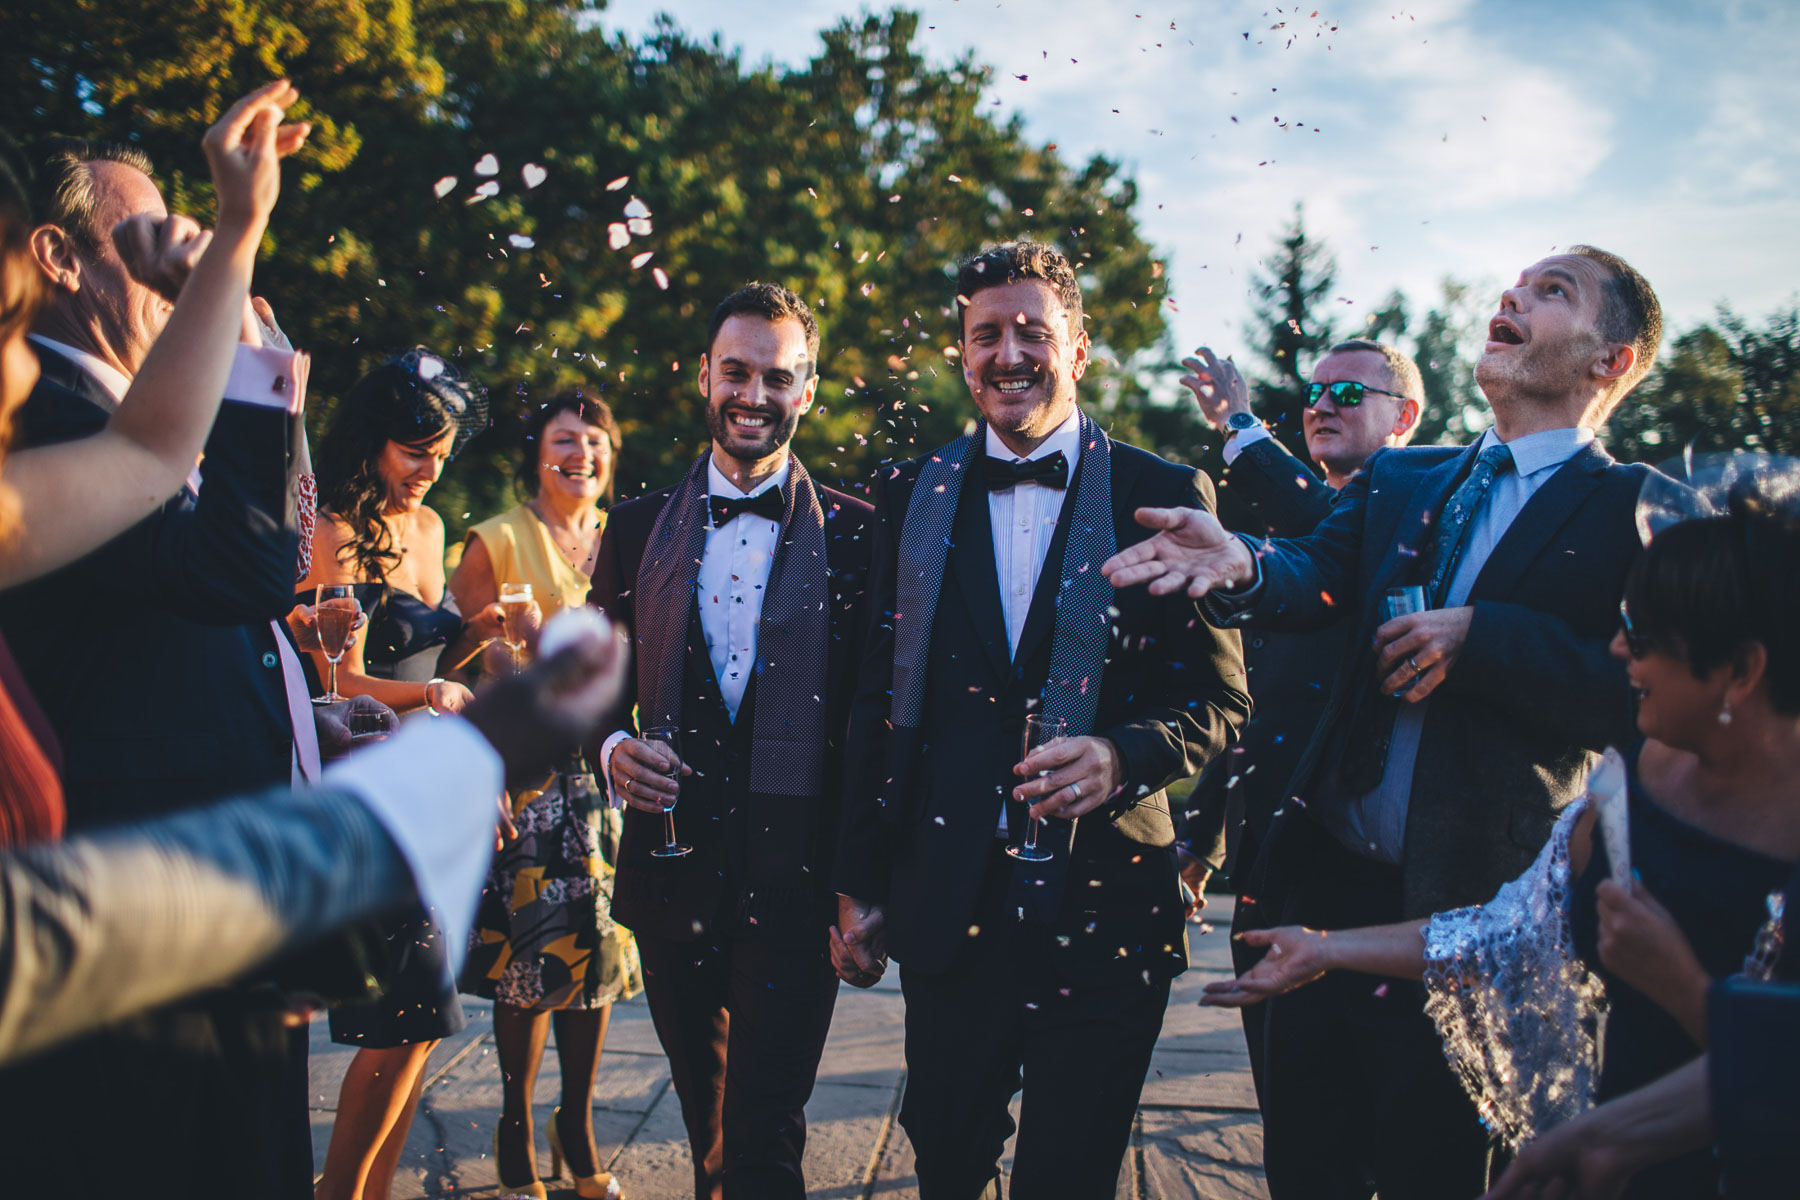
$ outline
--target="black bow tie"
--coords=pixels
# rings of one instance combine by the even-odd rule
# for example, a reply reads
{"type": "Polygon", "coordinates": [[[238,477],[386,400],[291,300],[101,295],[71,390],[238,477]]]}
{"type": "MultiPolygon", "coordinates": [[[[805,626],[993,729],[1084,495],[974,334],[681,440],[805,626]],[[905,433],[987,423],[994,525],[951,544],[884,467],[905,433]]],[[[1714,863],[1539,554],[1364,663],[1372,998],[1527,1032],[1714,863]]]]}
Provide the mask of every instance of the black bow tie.
{"type": "Polygon", "coordinates": [[[1011,462],[990,457],[983,457],[981,471],[988,490],[992,491],[1003,490],[1024,482],[1032,482],[1058,489],[1066,489],[1068,485],[1068,469],[1067,460],[1063,452],[1057,451],[1050,455],[1036,460],[1020,462],[1011,462]]]}
{"type": "Polygon", "coordinates": [[[708,497],[713,526],[718,529],[739,515],[748,514],[761,516],[779,524],[784,515],[785,505],[782,489],[778,487],[770,487],[751,496],[738,498],[730,498],[714,495],[708,497]]]}

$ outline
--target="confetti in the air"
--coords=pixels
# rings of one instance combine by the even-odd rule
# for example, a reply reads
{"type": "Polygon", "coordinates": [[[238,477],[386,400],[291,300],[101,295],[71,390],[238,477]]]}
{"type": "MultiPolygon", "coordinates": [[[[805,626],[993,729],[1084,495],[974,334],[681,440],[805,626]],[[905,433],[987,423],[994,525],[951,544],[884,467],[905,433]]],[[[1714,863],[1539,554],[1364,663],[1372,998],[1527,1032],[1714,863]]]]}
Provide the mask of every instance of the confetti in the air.
{"type": "Polygon", "coordinates": [[[622,223],[612,223],[607,226],[609,248],[616,251],[622,249],[629,244],[630,236],[626,225],[622,223]]]}
{"type": "Polygon", "coordinates": [[[473,170],[477,175],[486,176],[498,175],[499,169],[499,163],[495,154],[487,153],[475,163],[473,170]]]}
{"type": "Polygon", "coordinates": [[[543,183],[547,177],[547,171],[543,166],[533,163],[527,163],[522,167],[521,172],[522,179],[527,189],[534,189],[543,183]]]}
{"type": "Polygon", "coordinates": [[[651,212],[647,205],[638,197],[633,196],[624,207],[623,214],[629,218],[647,218],[651,216],[651,212]]]}
{"type": "Polygon", "coordinates": [[[444,197],[457,186],[458,180],[456,176],[445,176],[436,181],[433,188],[435,196],[440,199],[444,197]]]}
{"type": "Polygon", "coordinates": [[[657,267],[652,269],[652,276],[659,289],[667,290],[669,283],[668,277],[661,267],[657,267]]]}
{"type": "Polygon", "coordinates": [[[513,234],[509,236],[509,242],[514,248],[527,249],[532,248],[535,244],[534,239],[529,236],[521,234],[513,234]]]}
{"type": "Polygon", "coordinates": [[[605,185],[605,190],[610,192],[621,190],[629,183],[630,176],[622,176],[614,179],[605,185]]]}
{"type": "Polygon", "coordinates": [[[634,270],[642,267],[651,260],[653,256],[653,252],[644,252],[634,256],[630,261],[630,265],[634,270]]]}

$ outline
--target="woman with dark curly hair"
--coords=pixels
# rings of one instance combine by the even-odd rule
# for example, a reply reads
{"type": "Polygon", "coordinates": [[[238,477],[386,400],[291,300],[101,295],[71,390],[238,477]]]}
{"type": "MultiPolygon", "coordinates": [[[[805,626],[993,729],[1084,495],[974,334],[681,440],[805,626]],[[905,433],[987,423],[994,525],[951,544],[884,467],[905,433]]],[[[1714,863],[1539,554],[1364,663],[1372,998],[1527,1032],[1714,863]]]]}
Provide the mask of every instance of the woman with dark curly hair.
{"type": "MultiPolygon", "coordinates": [[[[586,767],[573,763],[535,788],[511,796],[518,837],[507,840],[494,860],[462,979],[463,990],[494,1000],[494,1034],[503,1080],[503,1108],[496,1136],[497,1171],[503,1186],[526,1195],[545,1195],[535,1169],[531,1100],[549,1025],[553,1023],[562,1079],[561,1100],[549,1126],[554,1175],[565,1155],[579,1196],[618,1200],[621,1188],[597,1162],[591,1122],[592,1093],[612,1001],[629,998],[641,985],[635,942],[611,917],[612,877],[622,823],[618,812],[594,806],[592,793],[569,783],[586,777],[586,767]]],[[[527,414],[516,482],[525,502],[468,530],[464,556],[449,585],[463,611],[498,620],[500,590],[507,585],[529,585],[541,616],[585,604],[605,518],[599,504],[611,496],[621,434],[606,403],[577,391],[556,395],[527,414]]]]}
{"type": "MultiPolygon", "coordinates": [[[[369,620],[364,636],[346,648],[337,672],[337,686],[346,696],[369,695],[398,711],[423,708],[433,714],[458,711],[472,698],[465,684],[439,677],[439,659],[461,633],[463,621],[446,602],[443,522],[424,500],[450,457],[487,424],[485,393],[442,357],[417,347],[378,365],[354,385],[339,403],[317,457],[320,511],[314,537],[311,573],[303,585],[302,601],[311,602],[315,585],[349,585],[369,620]]],[[[426,1060],[438,1040],[462,1029],[463,1018],[437,928],[421,912],[387,930],[400,959],[388,989],[375,1001],[335,1009],[330,1016],[332,1040],[360,1048],[345,1076],[325,1167],[316,1192],[318,1200],[382,1200],[387,1195],[422,1089],[426,1060]]],[[[325,655],[313,650],[314,661],[324,675],[325,655]]]]}

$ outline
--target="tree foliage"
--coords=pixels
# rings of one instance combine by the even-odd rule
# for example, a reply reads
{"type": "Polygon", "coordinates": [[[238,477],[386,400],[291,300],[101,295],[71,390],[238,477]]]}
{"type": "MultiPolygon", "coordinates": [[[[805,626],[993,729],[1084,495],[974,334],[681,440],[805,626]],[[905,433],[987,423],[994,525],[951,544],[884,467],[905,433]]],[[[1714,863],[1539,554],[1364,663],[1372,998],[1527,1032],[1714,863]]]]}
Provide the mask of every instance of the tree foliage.
{"type": "Polygon", "coordinates": [[[1162,308],[1167,279],[1135,223],[1136,185],[1112,159],[1070,163],[982,102],[990,71],[970,57],[935,64],[916,48],[917,15],[902,10],[845,21],[823,32],[818,52],[802,66],[746,68],[733,53],[664,22],[640,40],[608,33],[596,6],[571,0],[195,0],[176,6],[137,0],[65,0],[10,8],[0,27],[0,91],[25,136],[54,131],[135,141],[152,153],[172,208],[210,211],[198,135],[234,96],[281,73],[296,80],[317,131],[289,176],[256,280],[297,342],[314,350],[314,436],[349,383],[390,349],[423,343],[455,358],[490,390],[496,425],[454,463],[432,498],[456,532],[513,501],[508,481],[523,408],[559,388],[597,389],[615,409],[627,438],[619,476],[623,495],[669,482],[705,439],[694,377],[712,305],[751,278],[787,283],[816,306],[823,336],[820,403],[796,442],[816,476],[856,483],[882,458],[916,453],[960,432],[973,413],[957,364],[953,264],[991,242],[1026,236],[1058,244],[1081,274],[1096,357],[1082,396],[1116,435],[1177,447],[1195,423],[1187,409],[1149,410],[1140,367],[1169,358],[1162,308]],[[475,173],[488,154],[497,173],[475,173]]]}
{"type": "Polygon", "coordinates": [[[1260,265],[1252,280],[1256,296],[1249,330],[1253,348],[1268,368],[1256,381],[1259,413],[1296,455],[1306,456],[1301,420],[1310,364],[1337,340],[1326,302],[1336,277],[1336,263],[1328,248],[1305,229],[1303,208],[1296,204],[1292,221],[1279,236],[1274,254],[1260,265]]]}

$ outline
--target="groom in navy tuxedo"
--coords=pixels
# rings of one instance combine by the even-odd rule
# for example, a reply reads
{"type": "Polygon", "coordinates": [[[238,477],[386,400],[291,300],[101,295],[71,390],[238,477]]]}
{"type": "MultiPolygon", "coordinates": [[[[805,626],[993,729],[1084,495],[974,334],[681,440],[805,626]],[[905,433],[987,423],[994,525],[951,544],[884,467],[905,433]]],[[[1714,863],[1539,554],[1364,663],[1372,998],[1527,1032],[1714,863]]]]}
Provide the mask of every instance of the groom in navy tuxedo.
{"type": "Polygon", "coordinates": [[[1187,598],[1113,593],[1099,566],[1117,548],[1147,536],[1132,517],[1139,506],[1212,505],[1206,477],[1110,439],[1076,406],[1076,386],[1090,362],[1079,288],[1068,262],[1050,246],[1012,242],[964,263],[956,285],[965,377],[982,419],[972,433],[921,458],[878,471],[869,606],[873,626],[851,716],[844,818],[835,877],[841,921],[833,952],[843,979],[867,987],[882,973],[889,950],[902,966],[909,1078],[900,1119],[914,1147],[922,1200],[998,1196],[1000,1151],[1014,1128],[1007,1105],[1024,1086],[1011,1186],[1014,1197],[1111,1195],[1174,975],[1186,968],[1184,909],[1166,787],[1197,772],[1233,740],[1249,712],[1238,635],[1210,627],[1187,598]],[[1028,713],[1062,719],[1068,736],[1025,757],[1020,736],[1028,713]],[[1012,857],[1037,817],[1048,862],[1012,857]]]}

